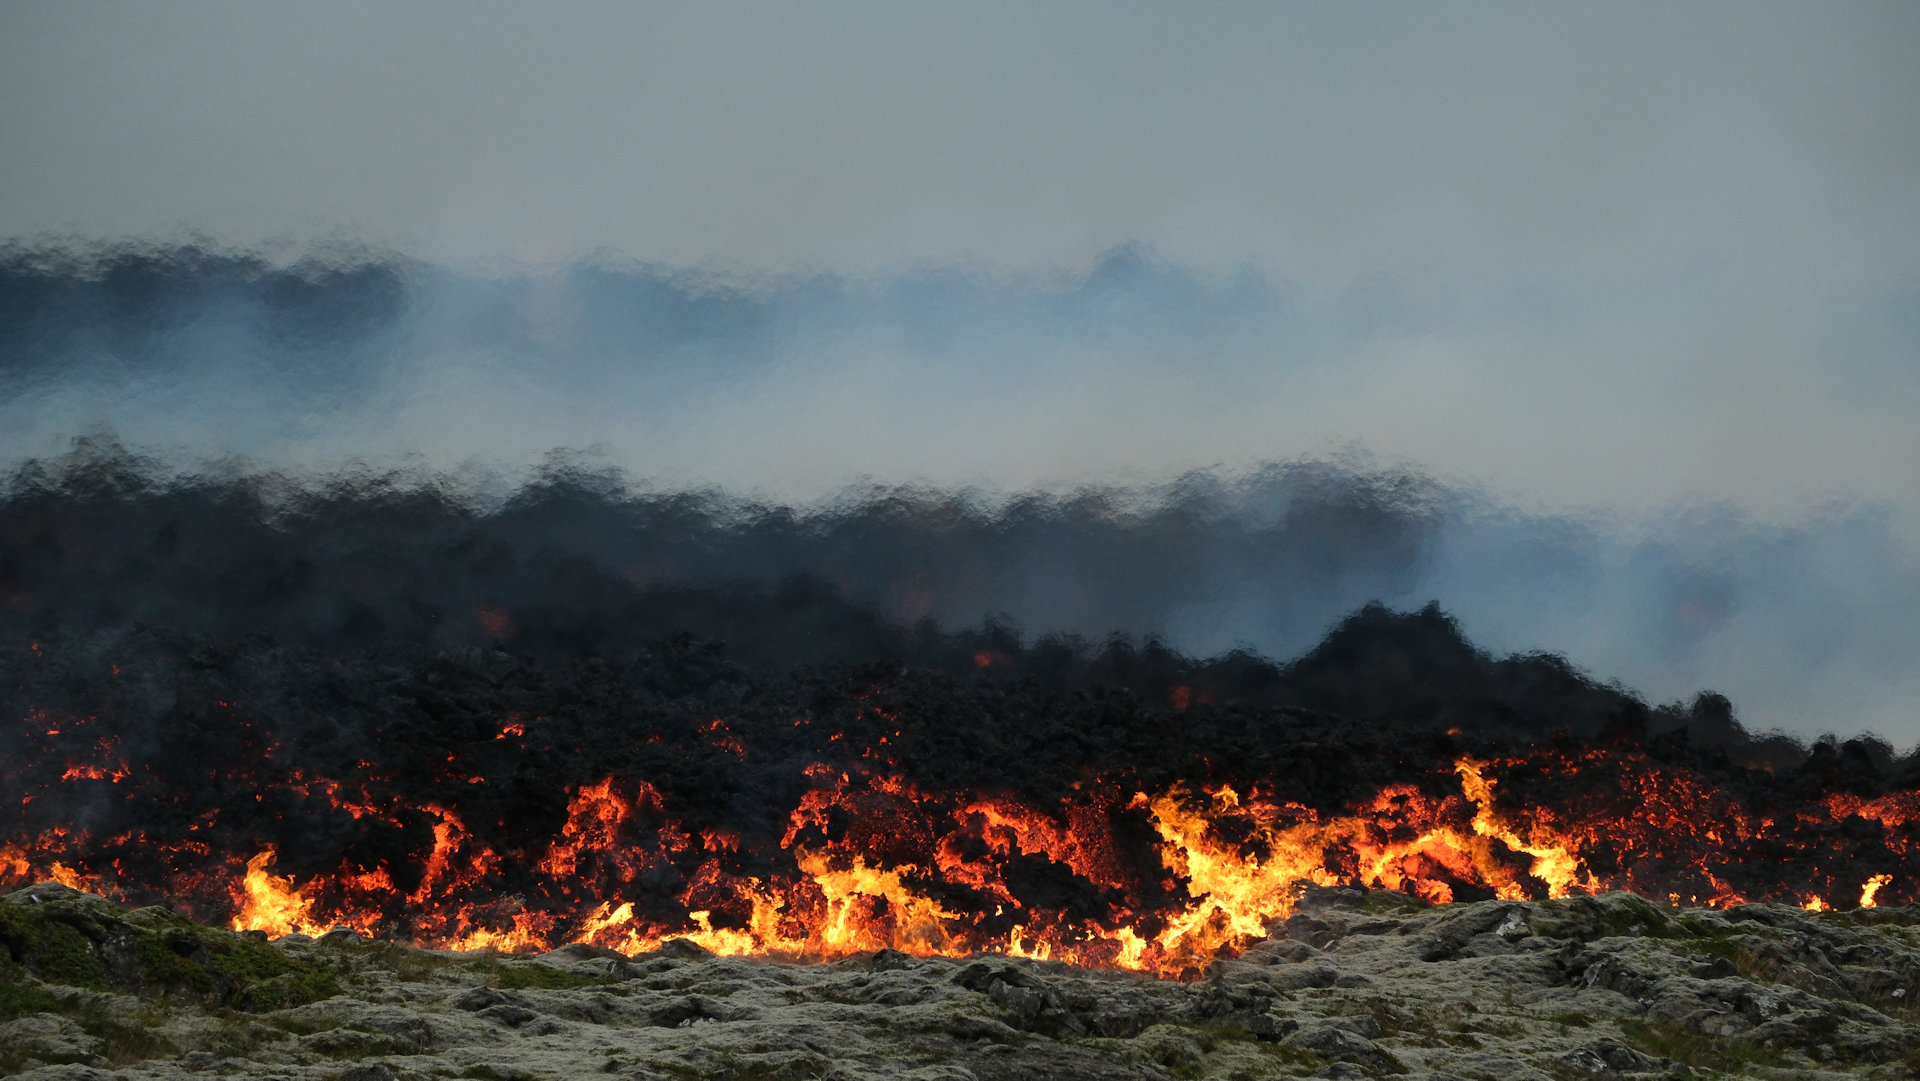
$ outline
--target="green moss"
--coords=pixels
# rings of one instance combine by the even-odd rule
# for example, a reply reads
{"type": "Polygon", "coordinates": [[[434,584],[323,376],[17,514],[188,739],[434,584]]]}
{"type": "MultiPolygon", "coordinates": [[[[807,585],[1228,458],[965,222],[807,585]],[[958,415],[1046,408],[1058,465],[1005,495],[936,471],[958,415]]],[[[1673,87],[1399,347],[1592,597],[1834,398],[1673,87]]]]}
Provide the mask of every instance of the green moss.
{"type": "Polygon", "coordinates": [[[334,970],[323,962],[295,958],[257,937],[195,925],[179,914],[152,907],[127,914],[126,924],[137,932],[132,946],[140,965],[144,992],[162,994],[179,992],[252,1011],[270,1011],[322,1000],[342,991],[334,970]]]}
{"type": "Polygon", "coordinates": [[[104,972],[94,951],[92,940],[76,924],[92,924],[91,913],[74,905],[23,905],[0,903],[0,941],[9,956],[44,981],[97,990],[106,988],[104,972]]]}
{"type": "Polygon", "coordinates": [[[243,935],[231,935],[214,932],[202,935],[202,941],[211,957],[211,964],[216,972],[237,983],[244,984],[273,978],[290,972],[294,965],[285,954],[263,941],[243,935]]]}
{"type": "Polygon", "coordinates": [[[200,996],[215,992],[215,981],[205,966],[195,963],[183,949],[191,950],[197,947],[197,940],[189,936],[151,934],[141,936],[136,940],[135,949],[147,989],[158,991],[186,989],[200,996]]]}

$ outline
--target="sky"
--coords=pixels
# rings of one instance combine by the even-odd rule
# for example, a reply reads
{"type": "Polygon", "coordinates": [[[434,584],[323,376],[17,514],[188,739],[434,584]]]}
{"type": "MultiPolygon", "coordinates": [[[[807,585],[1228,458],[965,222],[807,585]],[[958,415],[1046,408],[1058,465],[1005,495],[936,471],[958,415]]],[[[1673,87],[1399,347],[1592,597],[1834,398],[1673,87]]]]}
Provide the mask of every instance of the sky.
{"type": "MultiPolygon", "coordinates": [[[[1920,636],[1902,607],[1920,588],[1920,6],[1889,4],[630,5],[4,3],[0,4],[0,232],[40,282],[49,252],[183,243],[288,269],[305,294],[167,263],[163,298],[132,314],[97,295],[13,319],[0,401],[0,456],[50,454],[75,434],[97,430],[186,459],[238,455],[265,468],[324,468],[352,458],[514,470],[575,448],[658,486],[716,485],[779,502],[828,499],[851,483],[922,483],[1003,492],[1093,484],[1151,486],[1197,469],[1236,476],[1273,462],[1358,461],[1427,475],[1498,520],[1592,531],[1622,569],[1651,546],[1708,569],[1742,551],[1749,598],[1721,635],[1678,660],[1619,588],[1548,617],[1481,618],[1499,648],[1555,648],[1661,696],[1711,682],[1767,722],[1804,727],[1813,695],[1912,744],[1920,720],[1920,636]]],[[[1422,581],[1445,605],[1475,611],[1485,569],[1422,581]]]]}

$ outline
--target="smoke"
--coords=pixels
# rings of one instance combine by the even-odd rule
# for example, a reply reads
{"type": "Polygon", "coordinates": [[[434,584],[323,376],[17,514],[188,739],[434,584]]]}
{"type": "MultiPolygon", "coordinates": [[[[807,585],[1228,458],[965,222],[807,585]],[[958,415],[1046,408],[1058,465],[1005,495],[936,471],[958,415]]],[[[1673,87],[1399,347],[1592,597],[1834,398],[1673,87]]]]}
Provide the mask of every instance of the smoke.
{"type": "MultiPolygon", "coordinates": [[[[7,505],[8,588],[55,608],[232,632],[252,625],[300,640],[360,620],[420,639],[471,627],[475,608],[538,607],[557,583],[488,562],[561,559],[641,589],[810,581],[880,621],[962,628],[991,620],[1027,635],[1154,636],[1193,656],[1244,648],[1280,660],[1300,655],[1349,612],[1373,601],[1408,610],[1437,600],[1477,643],[1499,652],[1553,651],[1659,701],[1719,689],[1751,726],[1803,733],[1876,731],[1905,745],[1920,738],[1920,556],[1896,503],[1801,497],[1791,513],[1670,486],[1608,510],[1570,510],[1549,484],[1492,492],[1440,450],[1427,459],[1448,473],[1248,422],[1246,401],[1279,394],[1295,419],[1386,447],[1421,387],[1370,383],[1354,341],[1417,341],[1452,309],[1407,283],[1377,282],[1329,306],[1253,272],[1207,278],[1122,247],[1080,277],[1008,279],[950,270],[859,281],[830,275],[732,276],[596,261],[486,277],[352,249],[289,261],[202,248],[13,246],[0,261],[0,455],[16,468],[7,505]],[[290,604],[274,574],[310,577],[290,604]]],[[[1635,431],[1633,403],[1587,402],[1578,423],[1635,431]]],[[[1454,378],[1497,401],[1509,383],[1466,366],[1454,378]]],[[[1569,464],[1508,455],[1570,492],[1569,464]]],[[[1605,452],[1578,441],[1555,452],[1571,461],[1605,452]]]]}
{"type": "Polygon", "coordinates": [[[827,504],[797,508],[702,492],[637,490],[619,473],[557,459],[503,502],[482,503],[456,478],[420,473],[340,474],[319,483],[271,475],[166,478],[119,447],[84,444],[64,457],[23,465],[0,506],[0,581],[8,636],[120,634],[146,624],[212,636],[346,650],[489,645],[567,656],[615,655],[682,631],[722,638],[744,663],[767,665],[969,656],[1050,638],[1082,653],[1117,633],[1200,657],[1245,651],[1287,661],[1306,652],[1347,615],[1375,601],[1404,610],[1439,601],[1476,643],[1497,653],[1554,651],[1656,700],[1682,700],[1709,685],[1730,695],[1746,725],[1801,734],[1874,732],[1910,745],[1916,644],[1905,618],[1920,597],[1920,572],[1882,514],[1837,512],[1790,527],[1763,527],[1729,512],[1676,516],[1637,538],[1593,523],[1517,513],[1414,474],[1323,462],[1279,463],[1236,478],[1200,473],[1154,489],[1093,489],[997,499],[933,489],[864,489],[827,504]],[[985,628],[957,645],[936,633],[985,628]]]}

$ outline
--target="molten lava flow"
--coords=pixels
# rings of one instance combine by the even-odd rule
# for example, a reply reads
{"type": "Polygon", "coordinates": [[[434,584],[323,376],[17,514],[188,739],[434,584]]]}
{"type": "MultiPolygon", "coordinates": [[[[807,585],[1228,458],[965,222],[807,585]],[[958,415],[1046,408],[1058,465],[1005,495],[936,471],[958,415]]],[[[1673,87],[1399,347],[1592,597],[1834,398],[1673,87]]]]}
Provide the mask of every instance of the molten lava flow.
{"type": "MultiPolygon", "coordinates": [[[[0,888],[49,878],[136,904],[166,898],[201,916],[276,935],[344,927],[452,949],[541,949],[582,941],[636,953],[681,936],[722,954],[826,959],[886,947],[921,956],[986,951],[1183,976],[1246,947],[1291,914],[1304,885],[1388,888],[1435,902],[1494,897],[1522,900],[1623,888],[1681,903],[1734,904],[1750,899],[1823,907],[1856,895],[1861,908],[1914,902],[1916,877],[1855,869],[1904,866],[1920,848],[1920,792],[1799,794],[1754,784],[1734,792],[1698,772],[1626,748],[1536,749],[1505,757],[1448,756],[1343,803],[1308,804],[1283,778],[1220,775],[1200,783],[1142,784],[1136,775],[1085,776],[1044,799],[1009,791],[945,790],[919,783],[900,750],[901,720],[874,707],[868,745],[838,727],[803,758],[757,759],[749,724],[700,712],[685,725],[704,762],[757,770],[753,800],[691,771],[634,767],[536,786],[518,772],[555,722],[527,713],[480,721],[467,741],[384,766],[354,753],[324,770],[231,717],[234,738],[221,761],[136,760],[102,719],[86,714],[27,713],[0,768],[0,888]],[[277,852],[301,852],[300,873],[275,873],[277,852]]],[[[781,729],[806,730],[811,722],[780,717],[781,729]]],[[[653,755],[661,740],[652,735],[633,749],[653,755]]],[[[564,745],[551,760],[576,762],[564,745]]]]}

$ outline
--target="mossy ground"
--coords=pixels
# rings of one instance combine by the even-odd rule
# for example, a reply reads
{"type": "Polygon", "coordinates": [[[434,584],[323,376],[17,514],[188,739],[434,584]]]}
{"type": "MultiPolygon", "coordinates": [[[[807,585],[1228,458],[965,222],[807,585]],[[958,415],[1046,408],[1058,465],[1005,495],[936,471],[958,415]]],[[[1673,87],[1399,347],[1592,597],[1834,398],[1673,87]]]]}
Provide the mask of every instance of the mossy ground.
{"type": "Polygon", "coordinates": [[[593,987],[613,987],[623,982],[612,977],[590,976],[534,962],[504,960],[494,954],[487,954],[476,960],[465,963],[462,967],[480,977],[482,983],[507,990],[535,989],[546,990],[569,990],[593,987]]]}

